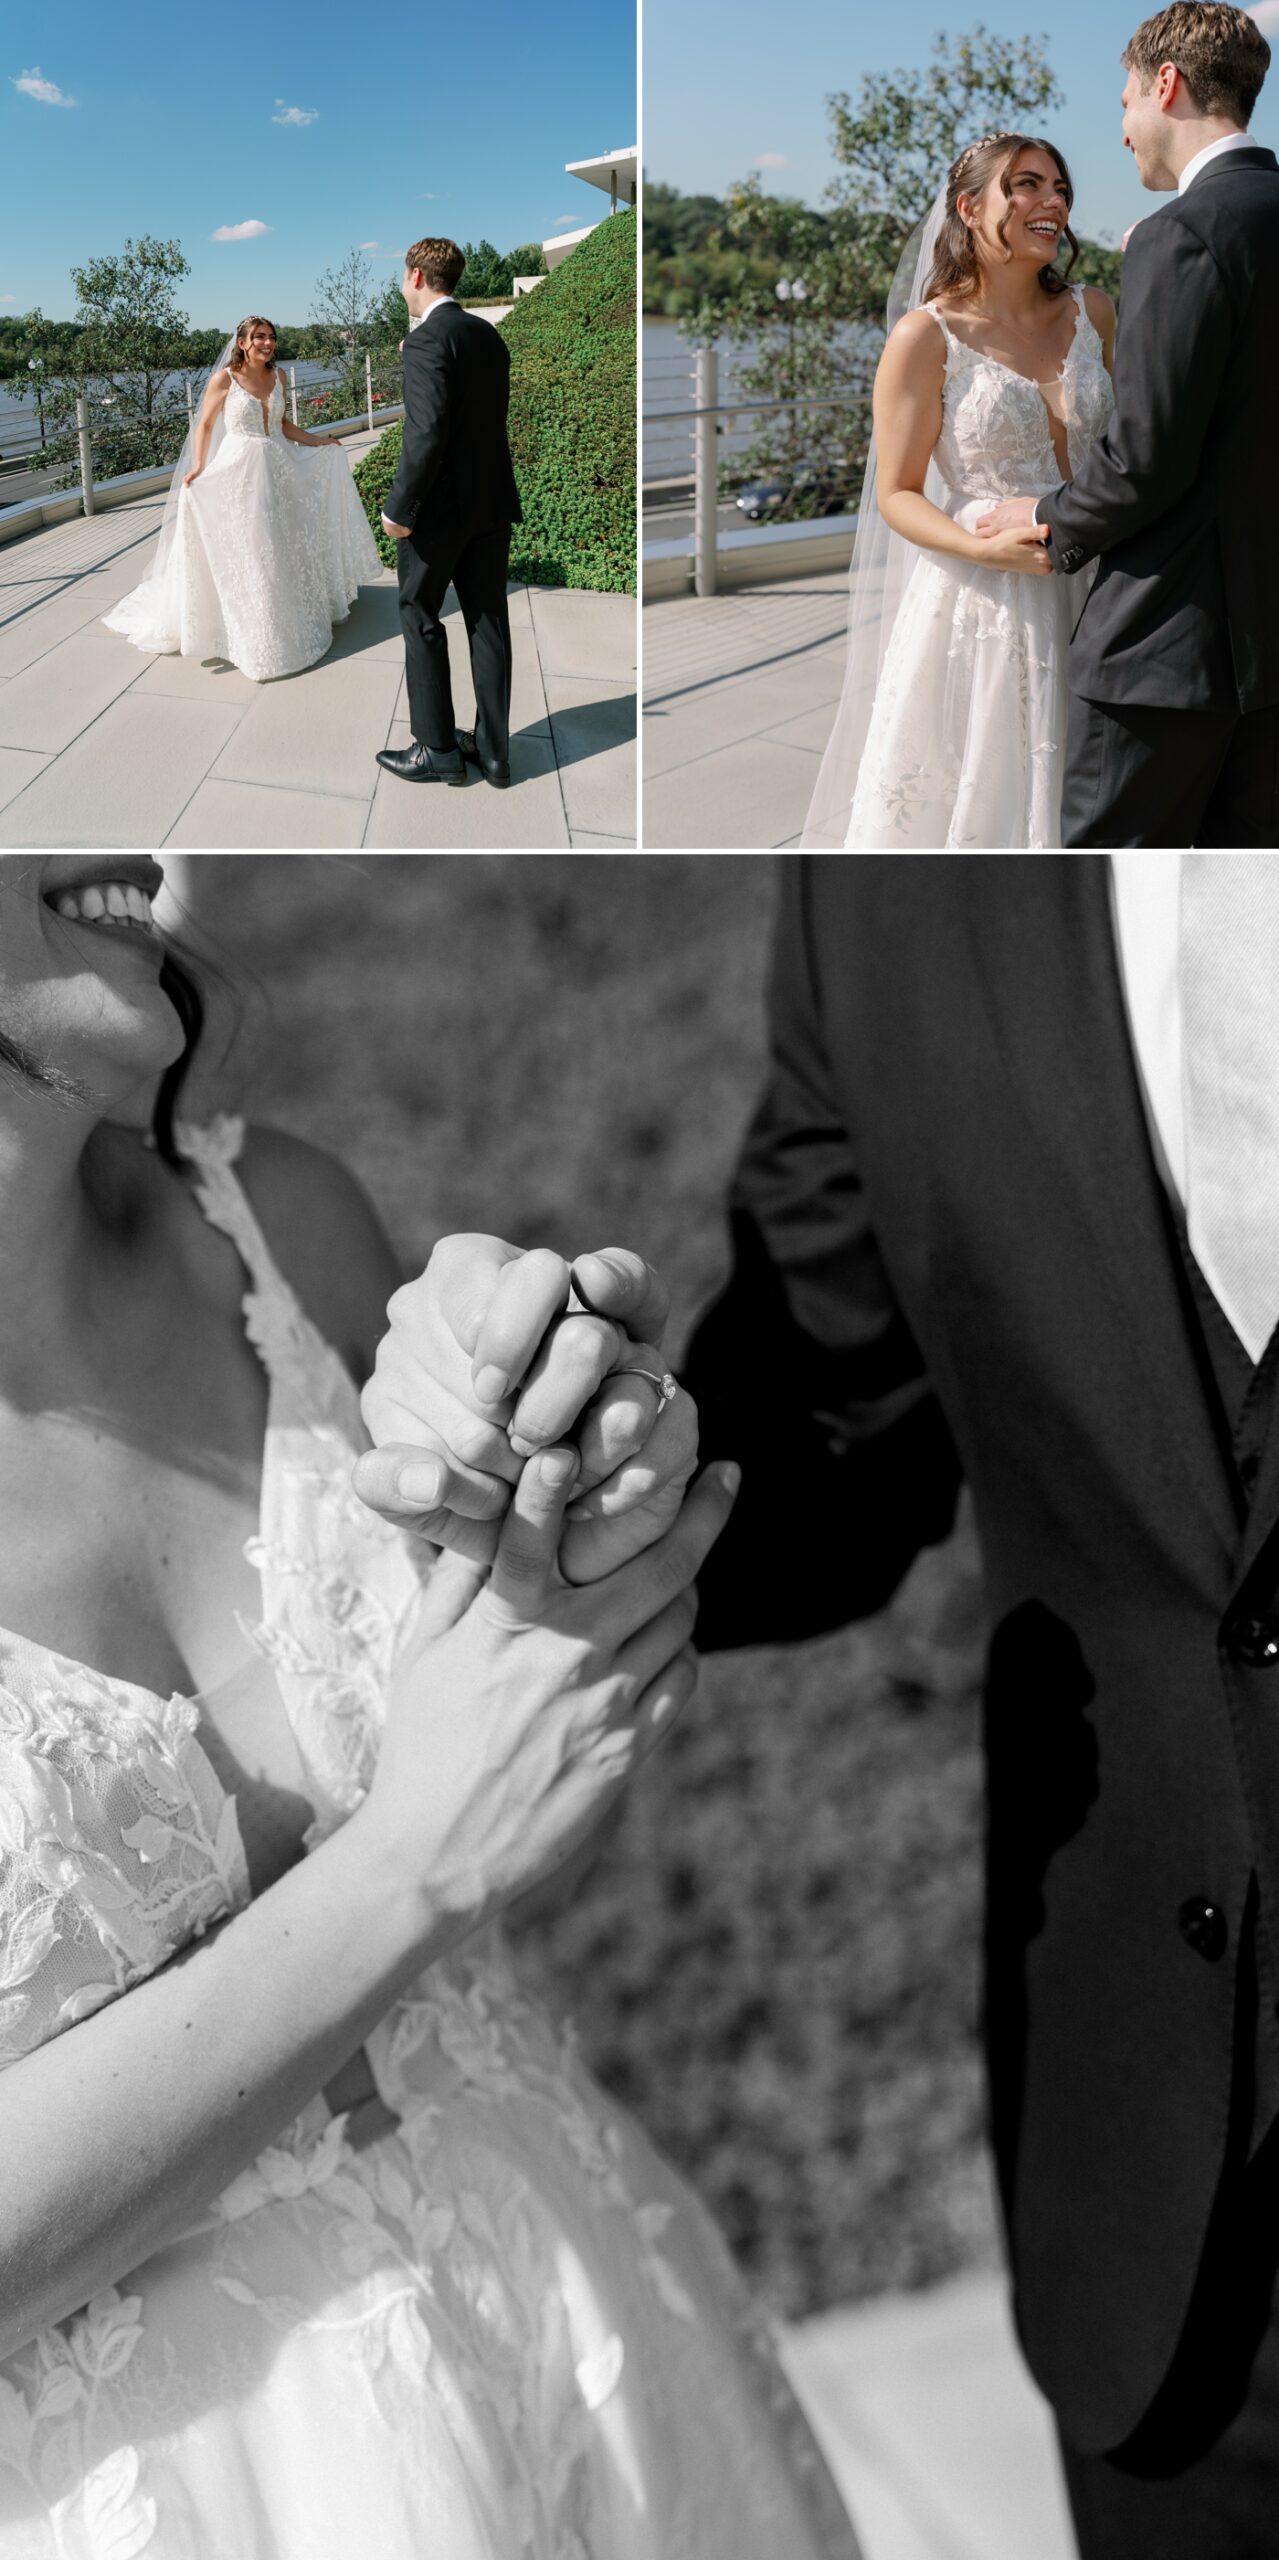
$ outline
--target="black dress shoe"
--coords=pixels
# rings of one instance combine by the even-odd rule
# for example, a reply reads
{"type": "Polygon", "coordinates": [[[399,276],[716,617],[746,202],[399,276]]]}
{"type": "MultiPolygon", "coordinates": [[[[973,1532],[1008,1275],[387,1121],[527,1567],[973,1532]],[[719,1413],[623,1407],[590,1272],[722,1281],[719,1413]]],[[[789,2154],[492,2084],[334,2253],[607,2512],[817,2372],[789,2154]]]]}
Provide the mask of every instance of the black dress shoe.
{"type": "Polygon", "coordinates": [[[464,759],[478,766],[485,778],[493,787],[504,788],[511,786],[511,772],[508,762],[485,759],[479,751],[474,731],[457,730],[455,734],[458,747],[464,759]]]}
{"type": "Polygon", "coordinates": [[[459,753],[450,759],[415,742],[410,747],[397,750],[385,749],[377,752],[376,759],[379,765],[400,778],[410,781],[444,783],[455,787],[465,786],[467,779],[465,762],[459,753]]]}

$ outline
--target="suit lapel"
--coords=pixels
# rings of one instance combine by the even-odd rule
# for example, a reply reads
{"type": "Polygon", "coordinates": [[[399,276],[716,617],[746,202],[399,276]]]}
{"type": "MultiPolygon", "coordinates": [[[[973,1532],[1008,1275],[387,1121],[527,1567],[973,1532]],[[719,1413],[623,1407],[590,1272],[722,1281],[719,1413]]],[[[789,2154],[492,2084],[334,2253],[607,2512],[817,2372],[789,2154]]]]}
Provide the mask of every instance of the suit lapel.
{"type": "Polygon", "coordinates": [[[1105,1289],[1097,1294],[1099,1322],[1109,1302],[1124,1328],[1135,1385],[1156,1407],[1159,1448],[1179,1502],[1192,1501],[1226,1569],[1239,1550],[1236,1498],[1190,1337],[1161,1180],[1152,1155],[1119,974],[1106,856],[950,857],[966,871],[959,888],[979,982],[1015,1095],[1036,1132],[1037,1142],[1072,1194],[1105,1289]]]}

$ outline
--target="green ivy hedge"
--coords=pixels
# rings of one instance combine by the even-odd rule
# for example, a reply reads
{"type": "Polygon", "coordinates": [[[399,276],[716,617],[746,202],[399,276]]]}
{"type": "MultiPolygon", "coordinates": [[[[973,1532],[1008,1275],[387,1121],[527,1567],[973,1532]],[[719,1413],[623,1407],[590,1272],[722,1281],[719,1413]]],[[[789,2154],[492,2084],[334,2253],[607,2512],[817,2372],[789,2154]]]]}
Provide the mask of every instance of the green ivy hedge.
{"type": "MultiPolygon", "coordinates": [[[[636,217],[631,211],[605,218],[529,295],[520,298],[501,327],[512,356],[510,442],[524,516],[512,535],[511,577],[537,584],[634,593],[636,588],[636,217]]],[[[381,530],[380,512],[399,465],[402,423],[394,421],[354,473],[383,561],[395,567],[395,546],[381,530]]]]}

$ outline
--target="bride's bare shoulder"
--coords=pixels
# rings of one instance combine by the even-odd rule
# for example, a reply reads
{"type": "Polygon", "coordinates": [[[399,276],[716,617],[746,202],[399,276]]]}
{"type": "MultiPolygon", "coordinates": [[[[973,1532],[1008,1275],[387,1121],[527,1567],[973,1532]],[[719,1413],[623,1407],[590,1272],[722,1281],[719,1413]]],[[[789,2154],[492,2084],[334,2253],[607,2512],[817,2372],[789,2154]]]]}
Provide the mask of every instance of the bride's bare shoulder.
{"type": "Polygon", "coordinates": [[[943,337],[927,307],[920,306],[902,315],[888,335],[881,366],[892,378],[921,380],[940,379],[944,369],[945,345],[943,337]]]}

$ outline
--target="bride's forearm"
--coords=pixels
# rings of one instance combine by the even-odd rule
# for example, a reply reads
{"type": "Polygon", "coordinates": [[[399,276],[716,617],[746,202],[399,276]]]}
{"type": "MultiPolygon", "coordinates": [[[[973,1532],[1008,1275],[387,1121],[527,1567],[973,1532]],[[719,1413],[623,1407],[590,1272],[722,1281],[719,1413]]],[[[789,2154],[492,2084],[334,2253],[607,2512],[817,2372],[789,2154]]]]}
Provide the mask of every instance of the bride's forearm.
{"type": "Polygon", "coordinates": [[[431,1921],[419,1897],[397,1888],[357,1816],[244,1910],[153,1977],[0,2073],[0,2157],[4,2162],[0,2228],[0,2361],[128,2273],[194,2221],[336,2074],[419,1970],[467,1934],[464,1920],[431,1921]]]}
{"type": "Polygon", "coordinates": [[[984,547],[976,536],[966,531],[919,491],[904,489],[878,495],[879,511],[892,530],[916,546],[967,560],[981,559],[985,556],[984,547]]]}

